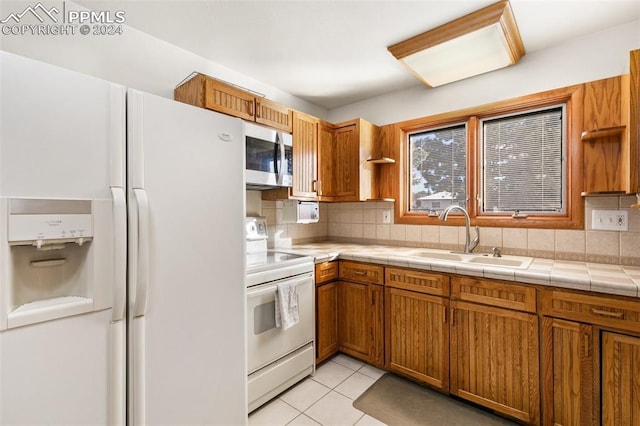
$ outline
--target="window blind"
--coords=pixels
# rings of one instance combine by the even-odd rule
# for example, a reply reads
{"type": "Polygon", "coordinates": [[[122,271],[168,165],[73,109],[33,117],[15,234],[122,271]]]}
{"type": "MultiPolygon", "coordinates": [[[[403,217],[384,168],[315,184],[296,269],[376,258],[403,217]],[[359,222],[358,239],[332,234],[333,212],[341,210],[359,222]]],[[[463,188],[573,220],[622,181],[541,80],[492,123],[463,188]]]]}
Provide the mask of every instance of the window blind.
{"type": "Polygon", "coordinates": [[[483,195],[481,204],[483,213],[512,213],[517,210],[523,213],[561,214],[565,212],[563,163],[564,155],[563,106],[550,109],[482,121],[483,195]]]}

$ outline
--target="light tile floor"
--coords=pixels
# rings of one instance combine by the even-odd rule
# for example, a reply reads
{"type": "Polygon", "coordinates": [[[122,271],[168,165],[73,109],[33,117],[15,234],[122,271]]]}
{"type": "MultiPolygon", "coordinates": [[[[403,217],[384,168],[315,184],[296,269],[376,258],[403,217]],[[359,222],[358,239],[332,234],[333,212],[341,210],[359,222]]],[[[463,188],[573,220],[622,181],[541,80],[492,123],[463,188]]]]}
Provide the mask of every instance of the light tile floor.
{"type": "Polygon", "coordinates": [[[380,377],[384,374],[384,371],[363,363],[343,354],[339,354],[317,368],[315,375],[307,378],[261,407],[249,416],[249,426],[261,425],[276,426],[318,425],[329,426],[355,425],[360,426],[379,426],[385,424],[352,407],[353,401],[357,398],[380,377]]]}

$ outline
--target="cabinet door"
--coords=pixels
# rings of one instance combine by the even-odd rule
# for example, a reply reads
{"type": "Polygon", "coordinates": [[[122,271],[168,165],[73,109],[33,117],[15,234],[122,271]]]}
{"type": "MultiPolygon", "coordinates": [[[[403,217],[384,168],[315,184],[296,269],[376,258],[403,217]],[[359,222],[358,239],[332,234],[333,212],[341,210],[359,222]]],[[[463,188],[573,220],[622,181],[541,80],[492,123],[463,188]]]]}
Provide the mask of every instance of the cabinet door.
{"type": "Polygon", "coordinates": [[[363,360],[368,360],[369,356],[370,338],[370,323],[369,318],[370,308],[372,304],[368,290],[369,285],[364,283],[356,283],[341,281],[339,283],[339,304],[338,315],[339,331],[340,349],[346,353],[363,360]]]}
{"type": "MultiPolygon", "coordinates": [[[[334,197],[336,194],[334,180],[334,169],[337,165],[335,154],[335,128],[325,123],[319,123],[318,130],[319,134],[318,143],[318,189],[317,187],[319,197],[334,197]]],[[[330,201],[330,198],[325,198],[330,201]]]]}
{"type": "Polygon", "coordinates": [[[250,121],[254,121],[255,113],[255,99],[253,95],[235,87],[207,77],[205,81],[205,108],[241,118],[250,121]]]}
{"type": "Polygon", "coordinates": [[[359,138],[358,129],[356,123],[348,126],[337,128],[335,135],[335,156],[336,158],[334,166],[334,191],[336,197],[340,197],[342,201],[358,201],[359,179],[359,138]]]}
{"type": "Polygon", "coordinates": [[[532,314],[462,302],[452,301],[451,349],[450,392],[463,398],[529,423],[539,424],[538,316],[532,314]]]}
{"type": "Polygon", "coordinates": [[[371,305],[369,311],[370,329],[369,363],[379,367],[384,367],[384,287],[379,285],[368,284],[368,297],[371,301],[371,305]]]}
{"type": "Polygon", "coordinates": [[[602,425],[640,425],[640,337],[635,337],[609,332],[602,332],[602,369],[601,373],[602,421],[602,425]]]}
{"type": "Polygon", "coordinates": [[[292,130],[293,111],[288,108],[287,107],[265,98],[256,98],[255,104],[256,106],[255,120],[256,122],[264,125],[282,130],[291,134],[292,130]]]}
{"type": "Polygon", "coordinates": [[[293,179],[292,196],[307,199],[315,199],[316,195],[317,165],[317,129],[318,119],[306,114],[294,111],[293,118],[293,179]]]}
{"type": "Polygon", "coordinates": [[[337,352],[339,344],[338,339],[338,284],[335,282],[331,282],[317,287],[316,306],[317,312],[316,333],[317,363],[327,358],[337,352]]]}
{"type": "Polygon", "coordinates": [[[434,296],[388,287],[385,290],[386,331],[387,335],[385,350],[387,359],[386,367],[401,374],[409,376],[437,387],[444,390],[448,390],[449,378],[449,329],[446,316],[448,308],[448,300],[441,297],[434,296]]]}
{"type": "Polygon", "coordinates": [[[598,424],[597,417],[594,413],[594,387],[593,330],[592,326],[576,322],[544,317],[542,324],[542,350],[543,388],[542,392],[544,424],[563,425],[583,425],[598,424]]]}

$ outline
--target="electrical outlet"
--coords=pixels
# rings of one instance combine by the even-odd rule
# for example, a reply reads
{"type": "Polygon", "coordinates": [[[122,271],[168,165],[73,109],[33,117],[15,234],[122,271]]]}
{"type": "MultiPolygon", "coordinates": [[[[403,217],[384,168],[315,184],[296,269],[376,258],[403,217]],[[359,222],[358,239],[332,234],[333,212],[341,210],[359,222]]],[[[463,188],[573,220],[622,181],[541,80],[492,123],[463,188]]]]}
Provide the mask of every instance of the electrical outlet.
{"type": "Polygon", "coordinates": [[[628,231],[628,212],[624,210],[592,210],[592,229],[598,230],[628,231]]]}
{"type": "Polygon", "coordinates": [[[391,210],[383,210],[382,213],[382,223],[383,223],[387,224],[391,222],[391,210]]]}

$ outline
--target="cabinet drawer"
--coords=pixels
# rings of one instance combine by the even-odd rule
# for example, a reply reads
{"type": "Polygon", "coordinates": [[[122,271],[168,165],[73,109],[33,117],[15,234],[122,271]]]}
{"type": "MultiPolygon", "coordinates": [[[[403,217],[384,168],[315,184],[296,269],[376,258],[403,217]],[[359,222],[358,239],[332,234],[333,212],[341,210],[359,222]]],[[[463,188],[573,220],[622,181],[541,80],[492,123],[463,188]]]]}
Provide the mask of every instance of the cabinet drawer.
{"type": "Polygon", "coordinates": [[[591,324],[606,326],[627,330],[638,333],[640,329],[640,301],[617,299],[611,297],[597,296],[561,291],[543,290],[541,294],[541,313],[544,315],[574,320],[591,324]]]}
{"type": "Polygon", "coordinates": [[[385,285],[391,287],[424,293],[445,296],[449,296],[449,277],[439,274],[407,269],[388,267],[385,270],[385,285]]]}
{"type": "Polygon", "coordinates": [[[338,261],[331,262],[327,262],[321,263],[315,265],[315,280],[316,284],[319,284],[334,280],[338,278],[339,267],[338,266],[338,261]]]}
{"type": "Polygon", "coordinates": [[[384,269],[382,266],[349,261],[340,261],[339,271],[339,275],[341,279],[357,282],[368,283],[383,285],[384,283],[384,269]]]}
{"type": "Polygon", "coordinates": [[[535,313],[536,311],[536,289],[531,286],[520,285],[512,282],[506,282],[473,278],[469,277],[454,277],[452,281],[452,298],[460,300],[475,302],[495,306],[535,313]]]}

